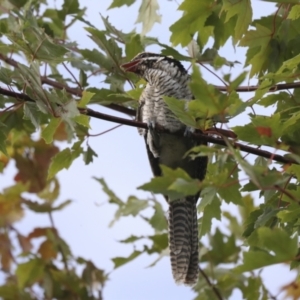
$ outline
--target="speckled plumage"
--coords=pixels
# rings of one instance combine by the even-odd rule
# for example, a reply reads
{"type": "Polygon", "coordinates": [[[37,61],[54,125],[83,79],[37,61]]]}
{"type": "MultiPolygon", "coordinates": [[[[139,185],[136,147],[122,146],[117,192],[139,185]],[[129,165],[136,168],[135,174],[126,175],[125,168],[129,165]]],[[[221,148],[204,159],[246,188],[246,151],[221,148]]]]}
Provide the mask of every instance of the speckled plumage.
{"type": "MultiPolygon", "coordinates": [[[[174,169],[179,167],[183,169],[193,178],[203,180],[206,172],[207,161],[207,157],[199,157],[192,161],[189,157],[183,158],[186,152],[201,142],[194,140],[189,136],[179,136],[171,133],[186,130],[185,125],[180,122],[168,108],[167,104],[163,101],[163,96],[174,97],[178,99],[192,100],[193,96],[188,85],[190,76],[180,62],[170,57],[157,54],[144,52],[139,54],[128,63],[123,65],[124,69],[138,74],[146,80],[147,84],[140,98],[140,104],[137,116],[138,120],[149,124],[151,130],[139,129],[139,133],[144,136],[148,155],[152,170],[155,176],[161,176],[160,163],[174,169]],[[158,124],[170,132],[159,133],[155,132],[155,125],[158,124]]],[[[198,234],[197,211],[196,205],[199,194],[174,201],[167,200],[169,204],[169,245],[173,277],[176,283],[183,283],[187,285],[194,285],[198,279],[198,234]]]]}

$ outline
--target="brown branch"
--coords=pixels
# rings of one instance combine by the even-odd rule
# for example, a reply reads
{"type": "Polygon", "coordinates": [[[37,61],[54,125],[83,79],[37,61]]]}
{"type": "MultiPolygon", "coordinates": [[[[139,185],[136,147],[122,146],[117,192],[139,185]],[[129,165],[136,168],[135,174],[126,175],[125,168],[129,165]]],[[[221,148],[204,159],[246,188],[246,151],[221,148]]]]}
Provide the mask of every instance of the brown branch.
{"type": "MultiPolygon", "coordinates": [[[[82,93],[79,89],[73,88],[61,83],[52,80],[44,76],[41,76],[41,82],[48,85],[61,90],[64,89],[69,93],[75,96],[81,97],[82,93]]],[[[269,92],[273,92],[281,90],[296,88],[300,88],[300,82],[295,82],[293,83],[279,84],[272,86],[269,90],[269,92]]],[[[104,105],[111,109],[134,117],[136,113],[135,110],[115,104],[104,105]]],[[[252,92],[257,90],[260,86],[241,86],[235,89],[236,92],[252,92]]],[[[18,62],[0,53],[0,59],[13,67],[18,68],[18,62]]],[[[220,86],[214,85],[215,88],[221,91],[227,92],[228,88],[225,86],[220,86]]]]}
{"type": "MultiPolygon", "coordinates": [[[[82,114],[99,119],[134,127],[148,129],[147,123],[144,123],[128,119],[126,119],[98,112],[88,108],[78,108],[81,114],[82,114]]],[[[253,154],[276,161],[281,163],[292,164],[299,164],[298,162],[290,158],[287,158],[281,155],[275,154],[268,151],[255,148],[230,140],[231,145],[235,148],[245,152],[253,154]]],[[[232,137],[231,132],[220,128],[211,128],[203,133],[196,132],[191,134],[193,137],[202,141],[227,147],[226,141],[222,138],[215,137],[207,134],[207,133],[214,134],[218,134],[218,131],[222,136],[232,137]],[[229,132],[228,136],[226,134],[229,132]]],[[[33,102],[36,102],[27,95],[22,93],[18,93],[10,91],[0,88],[0,94],[16,98],[17,99],[33,102]]],[[[157,125],[156,129],[163,132],[165,129],[157,125]]],[[[175,134],[182,135],[182,133],[173,133],[175,134]]]]}
{"type": "Polygon", "coordinates": [[[223,298],[218,288],[213,284],[212,283],[207,275],[201,267],[199,265],[199,271],[200,273],[204,278],[208,285],[213,291],[217,298],[217,299],[222,300],[223,300],[223,298]]]}
{"type": "MultiPolygon", "coordinates": [[[[41,76],[41,80],[42,84],[46,84],[57,89],[61,90],[65,90],[70,94],[78,97],[82,97],[82,91],[79,89],[70,87],[66,85],[56,81],[50,79],[44,76],[41,76]]],[[[119,105],[113,104],[109,104],[104,106],[106,107],[116,111],[132,116],[135,116],[136,114],[135,110],[119,105]]],[[[7,57],[0,53],[0,60],[1,60],[12,66],[16,68],[18,68],[18,62],[13,59],[7,57]]],[[[29,100],[23,99],[27,101],[29,100]]]]}
{"type": "MultiPolygon", "coordinates": [[[[300,82],[294,82],[292,83],[278,84],[271,87],[268,92],[276,92],[276,91],[289,89],[296,88],[300,88],[300,82]]],[[[235,89],[236,92],[252,92],[257,90],[258,88],[259,90],[259,86],[241,86],[235,89]]],[[[227,92],[228,90],[226,87],[222,86],[213,86],[217,89],[221,91],[227,92]]]]}

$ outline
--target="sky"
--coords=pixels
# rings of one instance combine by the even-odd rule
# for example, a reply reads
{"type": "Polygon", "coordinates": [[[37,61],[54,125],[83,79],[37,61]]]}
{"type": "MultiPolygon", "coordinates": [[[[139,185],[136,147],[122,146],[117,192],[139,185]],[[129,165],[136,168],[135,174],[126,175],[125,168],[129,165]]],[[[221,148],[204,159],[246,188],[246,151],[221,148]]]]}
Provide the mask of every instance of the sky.
{"type": "MultiPolygon", "coordinates": [[[[73,201],[71,205],[62,211],[54,214],[54,221],[62,236],[71,247],[74,254],[92,260],[98,267],[111,272],[113,265],[111,258],[119,256],[129,256],[133,249],[131,245],[120,244],[118,241],[126,238],[131,235],[143,235],[153,233],[151,227],[140,218],[129,217],[122,219],[111,228],[107,228],[115,213],[116,207],[107,203],[107,196],[103,193],[99,184],[93,177],[104,178],[109,186],[123,201],[130,195],[135,195],[145,200],[150,195],[135,188],[149,181],[152,175],[147,158],[143,140],[138,134],[136,128],[123,126],[107,134],[89,139],[89,144],[98,155],[92,164],[86,166],[79,157],[68,170],[61,171],[58,175],[61,186],[60,202],[69,199],[73,201]]],[[[135,300],[192,299],[196,296],[189,288],[175,284],[172,278],[169,257],[163,258],[154,268],[146,268],[157,257],[144,255],[111,273],[110,280],[105,287],[103,293],[104,300],[135,300]]],[[[87,7],[87,19],[99,29],[104,29],[100,16],[108,16],[111,23],[117,28],[127,33],[134,28],[141,33],[141,26],[135,24],[140,1],[128,8],[127,6],[119,9],[107,10],[112,0],[80,0],[81,6],[87,7]]],[[[170,36],[169,26],[182,15],[178,10],[178,1],[165,1],[159,1],[162,24],[156,24],[149,35],[159,38],[160,42],[170,45],[169,40],[170,36]]],[[[263,272],[264,281],[269,290],[276,295],[284,284],[291,282],[295,277],[295,273],[289,271],[288,266],[267,267],[263,272]]],[[[50,222],[46,215],[37,215],[27,212],[26,217],[16,225],[25,234],[29,233],[35,226],[49,226],[50,222]]],[[[70,39],[75,40],[83,48],[92,49],[97,47],[89,37],[84,29],[85,24],[77,22],[69,32],[70,39]]],[[[239,48],[233,49],[229,44],[219,53],[229,60],[237,60],[243,63],[245,59],[245,48],[239,48]]],[[[13,177],[15,173],[15,168],[12,162],[0,176],[0,189],[13,184],[13,177]]],[[[253,0],[254,16],[258,17],[273,10],[273,4],[253,0]]],[[[115,124],[100,120],[91,120],[91,133],[96,134],[115,126],[115,124]]],[[[220,85],[221,83],[210,74],[203,70],[204,78],[210,82],[220,85]]],[[[125,116],[98,106],[93,108],[103,112],[123,117],[125,116]]],[[[94,79],[93,84],[100,88],[104,85],[99,77],[94,79]]],[[[234,67],[231,71],[233,75],[241,71],[243,64],[234,67]]],[[[235,292],[231,300],[241,299],[241,293],[235,292]]],[[[235,125],[246,121],[238,118],[230,124],[235,125]]],[[[51,4],[59,8],[62,1],[55,1],[51,4]]],[[[146,50],[158,52],[159,48],[151,47],[146,50]]],[[[178,48],[184,55],[186,50],[178,48]]],[[[250,98],[252,94],[247,94],[246,99],[250,98]]],[[[229,68],[223,71],[229,72],[229,68]]]]}

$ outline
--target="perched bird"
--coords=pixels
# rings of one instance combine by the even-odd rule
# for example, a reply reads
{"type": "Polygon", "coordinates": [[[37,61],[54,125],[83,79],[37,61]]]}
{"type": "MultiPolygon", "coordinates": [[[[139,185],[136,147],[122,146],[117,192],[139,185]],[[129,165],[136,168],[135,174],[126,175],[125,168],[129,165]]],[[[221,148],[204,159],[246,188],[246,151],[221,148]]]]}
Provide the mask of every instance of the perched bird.
{"type": "MultiPolygon", "coordinates": [[[[137,74],[146,80],[147,84],[141,95],[139,102],[139,108],[137,112],[137,120],[148,124],[148,129],[139,129],[139,133],[144,136],[148,155],[152,170],[155,176],[161,176],[160,163],[174,169],[181,168],[187,172],[193,178],[203,180],[205,176],[207,164],[207,157],[198,157],[193,160],[188,156],[184,157],[187,151],[193,147],[202,143],[194,139],[188,134],[177,135],[171,134],[179,131],[183,132],[187,130],[186,126],[178,120],[170,110],[164,101],[163,96],[173,97],[180,99],[191,100],[193,96],[189,87],[190,76],[180,62],[171,57],[147,52],[143,52],[134,57],[131,61],[122,65],[125,71],[132,72],[137,74]],[[169,132],[158,133],[154,130],[157,123],[169,132]]],[[[178,199],[171,201],[166,197],[169,204],[169,245],[173,277],[176,283],[183,283],[187,285],[193,285],[197,282],[199,269],[198,266],[198,234],[197,211],[196,204],[199,196],[199,192],[196,195],[178,199]]]]}

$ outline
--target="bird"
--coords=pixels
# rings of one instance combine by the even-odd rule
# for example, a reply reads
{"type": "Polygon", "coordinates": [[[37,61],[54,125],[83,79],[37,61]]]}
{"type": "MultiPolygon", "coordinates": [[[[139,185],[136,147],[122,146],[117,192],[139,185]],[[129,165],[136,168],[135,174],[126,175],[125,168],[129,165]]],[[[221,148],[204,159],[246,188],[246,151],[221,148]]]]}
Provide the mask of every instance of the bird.
{"type": "MultiPolygon", "coordinates": [[[[168,107],[162,96],[173,97],[188,102],[194,98],[189,86],[191,78],[187,71],[182,64],[171,56],[148,52],[141,52],[130,61],[120,66],[127,72],[132,72],[146,80],[146,85],[140,97],[136,120],[148,124],[148,129],[138,128],[139,132],[144,138],[151,168],[154,176],[162,176],[161,164],[173,169],[181,168],[191,177],[202,181],[205,177],[207,166],[207,156],[198,156],[194,160],[185,155],[190,149],[205,142],[194,139],[189,128],[180,121],[168,107]],[[157,132],[154,127],[158,125],[164,128],[164,132],[157,132]],[[186,132],[181,135],[175,134],[179,132],[186,132]]],[[[199,272],[199,246],[197,212],[197,203],[199,196],[199,191],[196,195],[183,197],[179,199],[172,200],[165,196],[169,206],[168,224],[169,230],[169,244],[171,265],[173,277],[176,283],[191,286],[197,284],[199,272]]]]}

